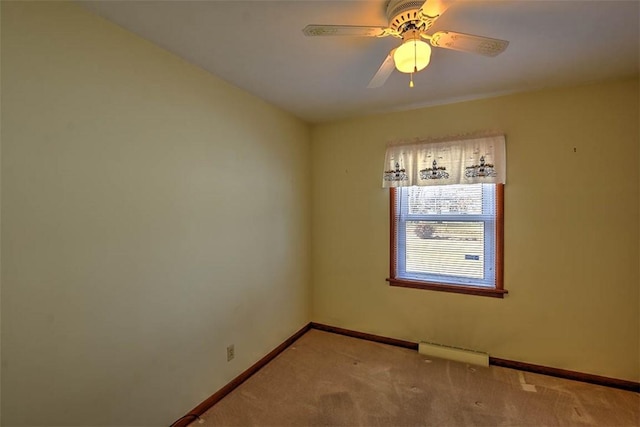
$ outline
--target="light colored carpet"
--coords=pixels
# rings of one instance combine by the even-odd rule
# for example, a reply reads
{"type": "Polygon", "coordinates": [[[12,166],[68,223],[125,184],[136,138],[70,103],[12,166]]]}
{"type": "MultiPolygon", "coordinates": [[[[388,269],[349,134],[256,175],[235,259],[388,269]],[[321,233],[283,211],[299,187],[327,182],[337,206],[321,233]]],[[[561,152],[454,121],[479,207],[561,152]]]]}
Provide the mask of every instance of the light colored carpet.
{"type": "Polygon", "coordinates": [[[414,351],[320,331],[311,330],[275,359],[203,415],[205,426],[556,426],[640,426],[640,395],[636,393],[493,366],[485,368],[425,357],[414,351]]]}

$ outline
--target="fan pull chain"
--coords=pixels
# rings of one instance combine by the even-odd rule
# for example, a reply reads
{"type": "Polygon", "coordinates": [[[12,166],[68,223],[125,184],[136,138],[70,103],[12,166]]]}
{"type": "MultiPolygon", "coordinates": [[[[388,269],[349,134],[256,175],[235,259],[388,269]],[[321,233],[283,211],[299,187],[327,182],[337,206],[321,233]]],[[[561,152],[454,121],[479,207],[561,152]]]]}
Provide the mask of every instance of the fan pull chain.
{"type": "Polygon", "coordinates": [[[417,67],[417,44],[415,38],[414,40],[414,70],[411,74],[410,78],[410,82],[409,87],[412,88],[414,87],[413,76],[413,74],[418,72],[417,67]]]}

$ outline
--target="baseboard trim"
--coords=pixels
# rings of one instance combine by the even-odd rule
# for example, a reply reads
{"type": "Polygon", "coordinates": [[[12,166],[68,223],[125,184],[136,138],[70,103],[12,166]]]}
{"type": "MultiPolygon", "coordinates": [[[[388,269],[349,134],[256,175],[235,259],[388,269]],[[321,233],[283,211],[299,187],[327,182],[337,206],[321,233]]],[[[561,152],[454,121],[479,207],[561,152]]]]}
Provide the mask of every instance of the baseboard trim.
{"type": "Polygon", "coordinates": [[[523,362],[514,361],[505,359],[490,357],[488,362],[492,365],[556,377],[583,382],[640,393],[640,383],[636,382],[579,372],[544,366],[523,362]]]}
{"type": "Polygon", "coordinates": [[[406,348],[418,351],[418,343],[397,339],[372,334],[346,329],[314,322],[310,322],[310,328],[333,333],[380,343],[406,348]]]}
{"type": "MultiPolygon", "coordinates": [[[[515,369],[523,371],[546,375],[620,389],[636,392],[640,392],[640,383],[636,382],[572,371],[527,363],[492,357],[489,357],[489,364],[491,365],[515,369]]],[[[406,348],[418,350],[419,343],[380,336],[337,327],[313,322],[310,323],[311,328],[343,335],[406,348]]]]}
{"type": "MultiPolygon", "coordinates": [[[[185,427],[197,419],[215,404],[267,364],[308,331],[313,329],[390,345],[411,349],[417,351],[419,346],[418,342],[413,342],[356,331],[314,322],[310,322],[261,359],[230,382],[171,425],[171,427],[185,427]]],[[[640,392],[640,383],[636,382],[555,368],[493,357],[489,357],[489,364],[502,367],[578,381],[635,392],[640,392]]]]}
{"type": "Polygon", "coordinates": [[[239,375],[208,398],[197,406],[184,416],[172,424],[171,427],[185,427],[197,419],[209,409],[236,388],[267,364],[303,335],[311,328],[310,322],[261,359],[239,375]]]}

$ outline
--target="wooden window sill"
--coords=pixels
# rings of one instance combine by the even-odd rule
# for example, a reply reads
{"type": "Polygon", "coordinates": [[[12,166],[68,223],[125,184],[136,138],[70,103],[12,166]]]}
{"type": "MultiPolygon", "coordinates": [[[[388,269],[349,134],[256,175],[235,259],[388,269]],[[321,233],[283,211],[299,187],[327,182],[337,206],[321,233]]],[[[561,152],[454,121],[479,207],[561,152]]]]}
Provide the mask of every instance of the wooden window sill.
{"type": "Polygon", "coordinates": [[[503,289],[487,288],[483,288],[460,285],[451,285],[435,283],[393,278],[385,279],[393,286],[429,290],[466,294],[498,298],[503,298],[509,291],[503,289]]]}

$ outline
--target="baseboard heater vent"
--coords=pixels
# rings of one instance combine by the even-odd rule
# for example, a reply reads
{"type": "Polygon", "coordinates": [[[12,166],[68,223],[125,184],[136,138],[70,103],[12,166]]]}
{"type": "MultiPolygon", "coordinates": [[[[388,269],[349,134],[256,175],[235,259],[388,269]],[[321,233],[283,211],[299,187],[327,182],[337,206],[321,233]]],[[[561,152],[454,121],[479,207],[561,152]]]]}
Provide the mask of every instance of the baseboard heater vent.
{"type": "Polygon", "coordinates": [[[420,342],[419,345],[418,352],[423,355],[445,359],[472,364],[488,367],[489,365],[489,355],[485,353],[437,344],[425,342],[420,342]]]}

